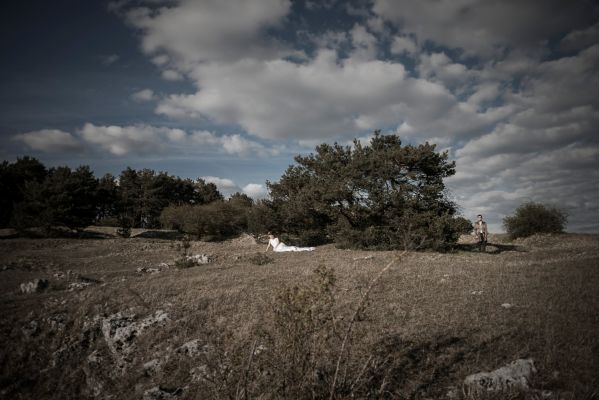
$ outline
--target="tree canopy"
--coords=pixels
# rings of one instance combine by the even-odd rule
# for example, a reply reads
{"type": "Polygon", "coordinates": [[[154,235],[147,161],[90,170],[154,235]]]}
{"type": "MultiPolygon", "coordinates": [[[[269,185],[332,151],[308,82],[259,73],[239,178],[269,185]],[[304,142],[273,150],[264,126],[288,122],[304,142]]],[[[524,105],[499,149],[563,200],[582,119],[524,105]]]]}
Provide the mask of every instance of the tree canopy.
{"type": "MultiPolygon", "coordinates": [[[[10,226],[18,228],[65,226],[72,229],[79,229],[94,223],[118,223],[123,226],[154,228],[160,226],[159,216],[166,207],[171,206],[207,204],[224,198],[213,183],[206,183],[203,179],[192,180],[171,176],[164,172],[157,173],[151,169],[136,170],[128,167],[117,177],[107,174],[99,179],[94,176],[89,166],[81,166],[75,169],[64,166],[47,169],[35,158],[23,157],[13,163],[3,162],[0,166],[0,188],[3,194],[1,200],[0,227],[10,226]]],[[[248,199],[238,194],[237,201],[247,203],[248,199]]]]}
{"type": "Polygon", "coordinates": [[[326,231],[328,238],[343,247],[374,248],[409,248],[440,247],[457,239],[457,233],[453,226],[456,209],[454,204],[447,199],[443,179],[455,174],[455,163],[448,161],[447,152],[437,153],[435,145],[427,143],[416,146],[403,144],[397,135],[383,135],[376,131],[369,145],[363,145],[357,140],[350,146],[322,144],[316,147],[315,154],[295,157],[296,164],[289,167],[278,183],[267,182],[271,197],[269,204],[274,210],[279,219],[277,224],[281,230],[303,237],[310,238],[317,232],[326,231]]]}

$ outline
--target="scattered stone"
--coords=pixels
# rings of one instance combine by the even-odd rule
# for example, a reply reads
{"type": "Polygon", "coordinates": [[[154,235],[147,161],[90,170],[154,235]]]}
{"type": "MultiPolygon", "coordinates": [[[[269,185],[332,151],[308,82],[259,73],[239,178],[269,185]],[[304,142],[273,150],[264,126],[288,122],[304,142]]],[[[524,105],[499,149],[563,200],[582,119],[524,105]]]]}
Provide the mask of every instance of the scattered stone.
{"type": "Polygon", "coordinates": [[[73,282],[68,285],[68,291],[73,292],[71,291],[78,290],[82,290],[89,286],[91,286],[94,284],[91,282],[73,282]]]}
{"type": "Polygon", "coordinates": [[[167,313],[161,310],[157,310],[154,314],[136,322],[136,315],[129,312],[120,312],[103,319],[101,323],[101,330],[107,345],[122,373],[124,373],[127,365],[131,360],[129,356],[134,353],[135,347],[135,338],[141,335],[144,331],[153,326],[159,324],[163,324],[169,320],[167,313]]]}
{"type": "Polygon", "coordinates": [[[267,347],[261,344],[255,348],[253,353],[254,355],[258,355],[265,351],[269,350],[268,349],[267,347]]]}
{"type": "MultiPolygon", "coordinates": [[[[65,271],[58,271],[53,274],[54,277],[58,279],[62,279],[70,277],[75,274],[74,273],[72,270],[69,270],[65,271]]],[[[79,278],[84,280],[89,278],[82,277],[80,276],[79,278]]]]}
{"type": "Polygon", "coordinates": [[[61,331],[65,328],[65,324],[66,316],[63,314],[55,314],[57,315],[52,315],[47,318],[46,321],[50,326],[51,331],[61,331]]]}
{"type": "Polygon", "coordinates": [[[191,357],[195,356],[200,353],[200,348],[199,339],[195,339],[185,343],[178,348],[176,350],[177,353],[186,355],[191,357]]]}
{"type": "Polygon", "coordinates": [[[451,386],[450,388],[449,386],[447,393],[446,392],[446,397],[449,399],[458,399],[459,397],[459,390],[455,386],[451,386]]]}
{"type": "Polygon", "coordinates": [[[198,255],[187,256],[187,259],[190,260],[194,261],[195,263],[199,265],[203,264],[207,264],[214,260],[209,255],[203,254],[196,254],[198,255]]]}
{"type": "Polygon", "coordinates": [[[23,326],[21,330],[25,336],[30,337],[32,337],[40,333],[41,330],[37,321],[33,320],[23,326]]]}
{"type": "Polygon", "coordinates": [[[161,272],[162,271],[158,268],[152,267],[140,267],[136,269],[137,274],[138,273],[148,273],[153,274],[161,272]]]}
{"type": "Polygon", "coordinates": [[[191,369],[190,371],[191,381],[195,383],[197,383],[207,379],[209,379],[209,374],[207,365],[203,364],[198,366],[191,369]]]}
{"type": "Polygon", "coordinates": [[[368,256],[359,257],[355,257],[351,260],[355,261],[362,260],[367,260],[374,259],[374,256],[373,255],[370,255],[368,256]]]}
{"type": "Polygon", "coordinates": [[[537,372],[532,359],[519,359],[509,364],[491,372],[483,372],[467,376],[464,381],[464,385],[471,391],[476,392],[484,391],[491,392],[495,392],[506,391],[512,389],[529,390],[528,384],[532,375],[537,372]]]}
{"type": "Polygon", "coordinates": [[[483,293],[483,291],[481,290],[478,291],[474,290],[476,291],[471,291],[471,295],[482,295],[483,293]]]}
{"type": "Polygon", "coordinates": [[[96,364],[100,364],[103,360],[103,358],[99,354],[97,350],[94,351],[88,355],[87,359],[89,363],[96,364]]]}
{"type": "Polygon", "coordinates": [[[208,264],[214,260],[214,258],[208,255],[204,254],[198,254],[196,255],[192,255],[182,256],[175,261],[175,266],[180,269],[191,268],[200,265],[208,264]]]}
{"type": "Polygon", "coordinates": [[[542,400],[559,400],[559,395],[558,395],[553,392],[549,390],[539,390],[535,391],[542,400]]]}
{"type": "Polygon", "coordinates": [[[509,309],[513,307],[515,305],[508,303],[505,303],[501,304],[501,307],[505,309],[509,309]]]}
{"type": "Polygon", "coordinates": [[[154,359],[152,360],[147,362],[143,364],[143,369],[146,376],[150,376],[155,375],[161,370],[162,366],[159,360],[160,359],[154,359]]]}
{"type": "Polygon", "coordinates": [[[105,360],[101,353],[97,349],[88,355],[87,362],[83,365],[83,369],[86,380],[86,387],[85,391],[92,397],[98,397],[104,392],[108,382],[96,373],[99,369],[100,371],[105,360]]]}
{"type": "Polygon", "coordinates": [[[157,386],[147,390],[143,392],[143,400],[163,400],[172,399],[182,394],[183,389],[179,388],[166,388],[161,386],[157,386]]]}
{"type": "Polygon", "coordinates": [[[81,281],[89,283],[96,284],[102,283],[102,281],[94,278],[88,277],[81,275],[79,275],[78,278],[81,281]]]}
{"type": "Polygon", "coordinates": [[[20,284],[20,289],[21,293],[28,294],[37,292],[41,292],[48,288],[49,284],[48,280],[42,279],[34,279],[36,280],[26,283],[24,283],[20,284]]]}
{"type": "Polygon", "coordinates": [[[153,274],[158,273],[170,268],[170,264],[166,263],[163,262],[154,267],[140,267],[136,269],[137,274],[138,273],[148,273],[153,274]]]}

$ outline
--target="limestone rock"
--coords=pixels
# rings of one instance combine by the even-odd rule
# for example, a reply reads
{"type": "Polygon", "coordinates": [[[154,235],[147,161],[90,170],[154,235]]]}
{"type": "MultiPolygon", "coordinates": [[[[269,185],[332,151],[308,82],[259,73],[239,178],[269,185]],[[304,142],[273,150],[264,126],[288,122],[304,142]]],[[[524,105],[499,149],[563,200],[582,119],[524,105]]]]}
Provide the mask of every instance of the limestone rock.
{"type": "Polygon", "coordinates": [[[151,376],[157,374],[162,368],[162,366],[159,359],[153,359],[143,364],[143,370],[146,376],[151,376]]]}
{"type": "Polygon", "coordinates": [[[154,267],[140,267],[136,269],[137,274],[138,273],[148,273],[153,274],[161,272],[162,271],[158,268],[154,267]]]}
{"type": "Polygon", "coordinates": [[[116,361],[123,374],[126,368],[128,356],[134,352],[135,348],[135,338],[141,335],[146,330],[154,325],[163,324],[169,320],[168,314],[160,309],[153,314],[137,321],[135,314],[128,312],[119,312],[103,319],[101,323],[101,330],[106,343],[116,361]]]}
{"type": "Polygon", "coordinates": [[[143,400],[162,400],[173,399],[180,395],[184,391],[180,388],[166,388],[161,386],[157,386],[147,390],[143,392],[143,400]]]}
{"type": "Polygon", "coordinates": [[[136,270],[137,273],[148,273],[152,274],[159,273],[170,268],[170,265],[166,263],[163,262],[154,267],[150,267],[146,266],[138,267],[136,270]]]}
{"type": "Polygon", "coordinates": [[[518,359],[505,366],[490,372],[483,372],[467,376],[464,381],[464,385],[471,391],[477,392],[484,391],[494,392],[505,391],[513,389],[529,390],[528,384],[533,374],[537,372],[532,359],[518,359]]]}
{"type": "Polygon", "coordinates": [[[211,263],[212,259],[209,255],[203,254],[197,254],[192,256],[188,256],[187,259],[190,260],[194,261],[197,265],[206,264],[211,263]]]}
{"type": "Polygon", "coordinates": [[[73,282],[68,285],[68,291],[82,290],[90,286],[94,284],[91,282],[73,282]]]}
{"type": "Polygon", "coordinates": [[[30,282],[20,284],[20,289],[21,293],[28,294],[30,293],[41,292],[47,288],[48,288],[49,284],[48,280],[42,279],[36,279],[30,282]]]}
{"type": "Polygon", "coordinates": [[[201,349],[200,348],[199,340],[195,339],[185,343],[178,348],[176,350],[177,353],[185,355],[192,357],[200,353],[201,349]]]}
{"type": "Polygon", "coordinates": [[[41,330],[37,321],[33,320],[21,328],[23,334],[28,337],[32,337],[35,336],[40,333],[41,330]]]}

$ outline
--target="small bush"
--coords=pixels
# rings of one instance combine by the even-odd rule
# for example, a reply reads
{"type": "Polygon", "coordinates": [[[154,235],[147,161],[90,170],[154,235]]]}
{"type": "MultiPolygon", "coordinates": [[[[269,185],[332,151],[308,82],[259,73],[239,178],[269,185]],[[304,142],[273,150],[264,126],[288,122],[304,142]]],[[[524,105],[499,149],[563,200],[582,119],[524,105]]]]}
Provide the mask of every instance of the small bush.
{"type": "Polygon", "coordinates": [[[517,208],[514,215],[505,217],[503,220],[504,227],[512,239],[529,236],[540,233],[563,233],[567,222],[567,215],[565,211],[556,207],[544,205],[540,203],[529,202],[523,204],[517,208]]]}
{"type": "Polygon", "coordinates": [[[129,217],[125,215],[121,215],[118,219],[119,223],[118,225],[119,227],[116,232],[118,236],[125,238],[129,238],[131,235],[133,223],[132,218],[129,217]]]}
{"type": "Polygon", "coordinates": [[[166,229],[172,229],[176,230],[180,232],[184,232],[186,230],[184,229],[186,222],[190,219],[193,214],[194,210],[194,206],[190,205],[185,205],[177,206],[169,206],[164,209],[163,210],[159,218],[159,221],[162,227],[166,229]]]}
{"type": "Polygon", "coordinates": [[[189,257],[189,250],[191,246],[189,237],[184,236],[181,241],[177,246],[177,248],[181,253],[180,257],[175,260],[175,267],[181,269],[191,268],[197,266],[197,261],[193,258],[189,257]]]}

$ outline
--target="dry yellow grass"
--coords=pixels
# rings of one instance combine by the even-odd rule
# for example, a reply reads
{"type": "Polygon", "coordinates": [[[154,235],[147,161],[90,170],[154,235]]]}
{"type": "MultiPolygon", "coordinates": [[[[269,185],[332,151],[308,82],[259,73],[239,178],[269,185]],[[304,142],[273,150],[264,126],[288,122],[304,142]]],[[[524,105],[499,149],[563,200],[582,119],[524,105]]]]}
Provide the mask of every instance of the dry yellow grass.
{"type": "MultiPolygon", "coordinates": [[[[177,398],[282,398],[290,395],[292,382],[300,389],[311,388],[302,397],[329,397],[328,388],[335,387],[334,398],[444,398],[450,386],[458,387],[467,374],[491,370],[518,358],[533,357],[538,370],[533,385],[536,389],[553,391],[563,398],[597,398],[599,391],[599,236],[571,234],[535,237],[507,244],[495,236],[485,254],[468,251],[467,243],[454,253],[409,252],[390,267],[368,294],[366,306],[356,319],[335,382],[333,378],[345,329],[373,279],[398,253],[340,250],[331,245],[319,247],[312,253],[267,253],[271,260],[256,261],[266,246],[244,237],[221,243],[191,242],[190,254],[209,254],[215,261],[189,269],[165,268],[154,274],[135,272],[140,267],[150,268],[173,262],[180,254],[177,241],[141,238],[73,239],[8,239],[0,241],[0,332],[2,336],[0,398],[92,398],[94,385],[102,388],[99,398],[112,394],[119,398],[141,398],[144,391],[156,385],[183,389],[177,398]],[[87,329],[94,317],[101,318],[130,309],[139,319],[162,309],[170,315],[168,325],[152,328],[134,338],[136,350],[127,374],[115,377],[101,332],[87,329]],[[284,338],[276,316],[295,307],[307,307],[285,320],[290,324],[307,322],[293,318],[309,318],[314,333],[288,332],[284,338]],[[296,373],[287,356],[297,349],[310,352],[310,377],[284,377],[276,370],[296,373]],[[314,272],[320,266],[335,271],[329,299],[320,291],[314,272]],[[196,338],[205,348],[196,358],[169,356],[176,348],[196,338]],[[49,279],[50,288],[42,293],[20,294],[18,285],[36,278],[49,279]],[[163,369],[151,375],[143,371],[142,365],[154,359],[160,360],[163,369]],[[296,286],[312,297],[290,294],[287,298],[280,295],[296,286]],[[69,290],[71,283],[89,280],[94,284],[81,289],[69,290]],[[104,357],[91,373],[90,354],[104,357]],[[197,367],[213,374],[197,378],[197,367]],[[321,303],[304,305],[311,298],[321,303]],[[289,387],[280,389],[282,379],[289,387]]],[[[531,394],[515,394],[516,398],[536,398],[531,394]]]]}

